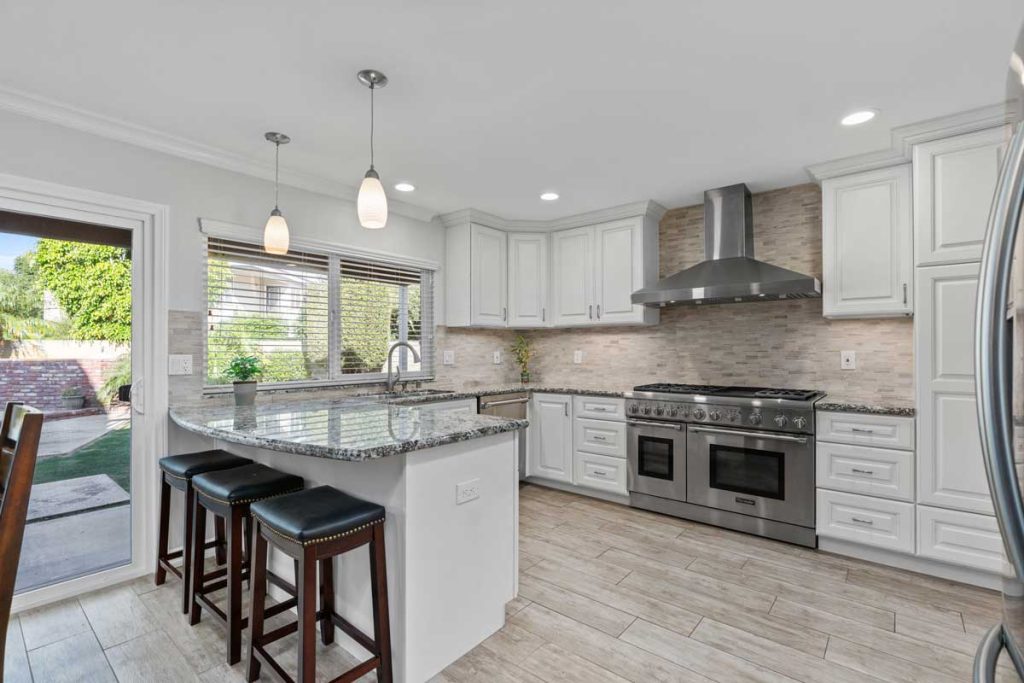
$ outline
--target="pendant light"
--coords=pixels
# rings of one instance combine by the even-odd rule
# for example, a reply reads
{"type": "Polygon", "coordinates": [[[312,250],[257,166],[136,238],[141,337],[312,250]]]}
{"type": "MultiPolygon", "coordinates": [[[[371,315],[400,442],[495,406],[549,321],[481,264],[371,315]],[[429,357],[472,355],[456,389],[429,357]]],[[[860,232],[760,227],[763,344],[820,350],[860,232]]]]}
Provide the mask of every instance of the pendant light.
{"type": "Polygon", "coordinates": [[[266,132],[265,139],[275,144],[275,205],[267,221],[264,232],[264,248],[267,253],[280,255],[287,254],[289,245],[289,233],[286,221],[278,207],[279,181],[279,155],[280,145],[289,143],[290,139],[287,135],[275,132],[266,132]]]}
{"type": "Polygon", "coordinates": [[[373,164],[374,158],[373,138],[374,128],[374,89],[386,86],[388,82],[387,77],[379,71],[369,69],[358,72],[357,76],[358,80],[370,89],[371,118],[370,116],[370,166],[360,186],[357,201],[357,212],[361,226],[368,229],[380,229],[385,227],[388,216],[387,198],[382,185],[373,164]]]}

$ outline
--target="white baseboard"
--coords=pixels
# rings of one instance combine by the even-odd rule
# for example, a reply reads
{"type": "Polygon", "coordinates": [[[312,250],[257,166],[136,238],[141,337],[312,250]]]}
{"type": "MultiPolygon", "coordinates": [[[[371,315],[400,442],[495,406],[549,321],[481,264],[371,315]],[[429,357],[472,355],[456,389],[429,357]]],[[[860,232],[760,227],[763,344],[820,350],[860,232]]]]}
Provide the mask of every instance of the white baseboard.
{"type": "Polygon", "coordinates": [[[954,565],[930,559],[867,546],[842,540],[818,536],[819,550],[856,558],[888,566],[999,591],[1002,587],[1002,576],[982,570],[954,565]]]}
{"type": "Polygon", "coordinates": [[[625,505],[629,505],[629,496],[619,495],[590,488],[577,486],[572,484],[531,476],[521,480],[528,483],[563,491],[577,494],[588,497],[601,499],[606,501],[625,505]]]}

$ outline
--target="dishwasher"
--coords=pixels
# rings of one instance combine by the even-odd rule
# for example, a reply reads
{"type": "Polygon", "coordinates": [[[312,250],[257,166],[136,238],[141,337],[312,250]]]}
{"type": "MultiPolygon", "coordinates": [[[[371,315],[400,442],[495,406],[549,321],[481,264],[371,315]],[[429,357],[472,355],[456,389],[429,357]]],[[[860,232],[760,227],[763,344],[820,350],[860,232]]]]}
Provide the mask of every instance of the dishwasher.
{"type": "MultiPolygon", "coordinates": [[[[508,393],[483,396],[479,397],[479,414],[515,419],[527,419],[527,406],[529,399],[529,392],[512,392],[508,393]]],[[[526,438],[525,429],[519,438],[518,455],[519,465],[518,470],[520,479],[525,478],[526,468],[526,438]]]]}

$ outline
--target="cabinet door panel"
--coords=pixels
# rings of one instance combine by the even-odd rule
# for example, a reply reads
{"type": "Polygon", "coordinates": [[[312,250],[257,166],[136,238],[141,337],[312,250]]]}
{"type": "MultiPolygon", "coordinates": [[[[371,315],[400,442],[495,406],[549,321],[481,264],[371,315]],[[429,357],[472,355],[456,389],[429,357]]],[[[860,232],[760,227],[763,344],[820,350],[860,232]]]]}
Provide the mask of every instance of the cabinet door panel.
{"type": "Polygon", "coordinates": [[[572,455],[573,451],[570,409],[571,401],[569,396],[536,394],[532,399],[529,431],[533,440],[528,466],[528,475],[568,482],[572,482],[572,455]]]}
{"type": "Polygon", "coordinates": [[[919,305],[915,324],[915,354],[918,418],[918,502],[950,508],[992,514],[993,510],[982,458],[974,390],[973,352],[975,300],[979,267],[976,263],[918,268],[919,305]]]}
{"type": "Polygon", "coordinates": [[[507,281],[507,250],[506,233],[474,224],[471,228],[471,306],[472,324],[481,326],[502,327],[506,325],[507,315],[506,293],[507,281]]]}
{"type": "Polygon", "coordinates": [[[548,235],[541,233],[511,233],[508,237],[509,244],[508,299],[509,316],[508,323],[509,327],[543,327],[548,325],[547,307],[548,255],[548,235]]]}
{"type": "Polygon", "coordinates": [[[875,317],[907,315],[913,311],[912,257],[911,169],[906,165],[827,180],[822,184],[823,232],[823,312],[826,317],[875,317]]]}
{"type": "Polygon", "coordinates": [[[593,228],[579,228],[570,230],[555,232],[552,236],[552,313],[554,325],[572,325],[589,324],[593,319],[593,228]]]}
{"type": "Polygon", "coordinates": [[[916,264],[923,265],[957,263],[979,260],[989,212],[1006,146],[1007,128],[1001,127],[916,145],[913,151],[914,179],[914,212],[916,264]]]}
{"type": "Polygon", "coordinates": [[[643,306],[634,305],[631,300],[632,293],[643,286],[642,273],[642,220],[628,220],[599,225],[595,227],[596,260],[595,269],[595,322],[606,323],[643,322],[643,306]]]}

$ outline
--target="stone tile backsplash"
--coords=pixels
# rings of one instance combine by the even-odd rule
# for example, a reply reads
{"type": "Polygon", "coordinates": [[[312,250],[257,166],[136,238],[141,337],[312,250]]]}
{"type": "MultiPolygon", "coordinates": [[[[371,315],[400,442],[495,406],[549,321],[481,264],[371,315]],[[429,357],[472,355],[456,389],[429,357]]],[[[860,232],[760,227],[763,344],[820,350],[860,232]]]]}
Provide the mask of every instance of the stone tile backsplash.
{"type": "MultiPolygon", "coordinates": [[[[913,336],[911,319],[824,320],[821,299],[713,305],[666,307],[657,326],[523,331],[533,343],[532,381],[538,384],[580,386],[597,389],[627,389],[636,384],[655,381],[759,385],[821,389],[845,401],[903,405],[913,405],[913,336]],[[857,351],[857,370],[845,371],[839,369],[840,350],[857,351]],[[579,349],[585,354],[582,364],[572,364],[573,351],[579,349]]],[[[818,186],[806,184],[753,195],[755,255],[762,260],[821,277],[821,200],[818,186]]],[[[455,350],[455,366],[438,366],[438,382],[461,389],[518,381],[518,371],[508,350],[518,332],[501,330],[437,329],[438,359],[444,350],[455,350]],[[491,363],[493,350],[504,351],[502,366],[491,363]]],[[[703,205],[669,210],[660,223],[660,259],[662,276],[703,260],[703,205]]]]}

